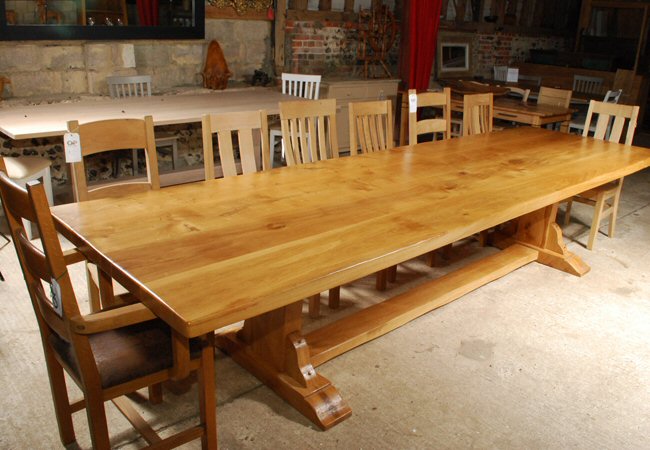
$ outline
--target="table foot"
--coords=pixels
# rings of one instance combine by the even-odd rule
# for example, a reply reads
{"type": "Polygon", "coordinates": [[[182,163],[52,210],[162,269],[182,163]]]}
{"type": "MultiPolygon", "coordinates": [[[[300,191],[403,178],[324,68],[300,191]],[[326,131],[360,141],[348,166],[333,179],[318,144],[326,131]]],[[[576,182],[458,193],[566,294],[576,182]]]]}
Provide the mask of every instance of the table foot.
{"type": "Polygon", "coordinates": [[[328,379],[317,373],[311,362],[310,350],[305,340],[299,333],[301,304],[295,304],[262,315],[246,321],[243,330],[217,335],[217,346],[228,354],[239,364],[250,372],[323,430],[328,429],[350,416],[351,410],[347,403],[328,379]]]}

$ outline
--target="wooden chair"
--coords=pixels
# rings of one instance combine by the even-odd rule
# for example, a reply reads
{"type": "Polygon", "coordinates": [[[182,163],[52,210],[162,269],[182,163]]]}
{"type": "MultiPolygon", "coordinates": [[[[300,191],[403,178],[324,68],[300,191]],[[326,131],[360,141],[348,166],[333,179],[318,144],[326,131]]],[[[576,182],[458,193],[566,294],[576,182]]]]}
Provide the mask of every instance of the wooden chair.
{"type": "MultiPolygon", "coordinates": [[[[152,79],[151,75],[138,75],[134,76],[109,76],[106,78],[111,98],[118,99],[122,98],[151,96],[152,83],[152,79]]],[[[172,169],[178,168],[178,136],[172,133],[160,134],[155,140],[157,149],[161,151],[169,147],[171,149],[172,169]]],[[[134,176],[137,172],[137,154],[136,150],[132,150],[132,156],[133,170],[134,176]]]]}
{"type": "Polygon", "coordinates": [[[525,75],[519,74],[518,77],[518,81],[522,82],[529,82],[533,84],[538,87],[541,86],[542,78],[541,76],[529,75],[525,75]]]}
{"type": "Polygon", "coordinates": [[[357,154],[360,146],[362,154],[394,148],[393,129],[394,125],[393,120],[392,105],[390,100],[377,100],[379,101],[357,102],[353,102],[349,103],[349,117],[350,151],[351,155],[357,154]]]}
{"type": "Polygon", "coordinates": [[[494,115],[493,98],[493,93],[485,94],[473,94],[464,96],[463,107],[463,136],[493,132],[493,119],[494,115]]]}
{"type": "Polygon", "coordinates": [[[451,121],[450,88],[444,88],[443,92],[425,92],[418,94],[412,89],[408,91],[409,99],[414,95],[416,96],[416,107],[415,111],[409,110],[409,145],[414,145],[418,143],[418,136],[425,134],[433,134],[434,141],[437,133],[442,133],[442,139],[449,139],[451,136],[451,121]],[[427,107],[441,108],[443,114],[439,117],[423,119],[418,121],[418,109],[427,107]]]}
{"type": "MultiPolygon", "coordinates": [[[[588,136],[592,118],[596,121],[594,138],[619,143],[627,121],[627,130],[625,136],[625,145],[632,145],[634,135],[636,127],[639,110],[638,106],[621,105],[613,103],[599,102],[592,100],[589,105],[583,134],[584,138],[588,136]],[[595,114],[599,115],[596,119],[595,114]]],[[[572,204],[575,201],[593,206],[594,214],[591,225],[587,248],[592,250],[602,219],[609,217],[608,237],[614,237],[617,212],[623,183],[623,178],[613,182],[597,187],[573,197],[568,200],[565,216],[565,225],[569,223],[572,204]]]]}
{"type": "Polygon", "coordinates": [[[259,172],[259,157],[263,159],[261,165],[263,170],[269,170],[270,162],[267,157],[269,149],[267,115],[265,110],[247,112],[238,112],[223,114],[204,115],[202,121],[203,145],[205,173],[206,180],[215,178],[214,156],[213,145],[213,133],[217,133],[219,157],[222,171],[224,177],[235,176],[241,173],[245,174],[259,172]],[[237,135],[237,146],[240,163],[236,164],[235,151],[235,146],[233,142],[233,134],[237,135]],[[256,147],[255,142],[259,143],[256,147]]]}
{"type": "MultiPolygon", "coordinates": [[[[101,198],[122,196],[151,189],[159,189],[160,185],[153,133],[153,120],[151,116],[147,116],[143,119],[116,119],[85,123],[80,125],[76,120],[68,122],[68,132],[79,133],[82,157],[80,162],[72,163],[72,182],[75,201],[84,201],[101,198]],[[84,157],[102,152],[119,150],[124,148],[144,149],[147,166],[147,180],[138,180],[118,181],[89,187],[87,179],[84,157]]],[[[90,305],[93,312],[101,308],[99,291],[100,275],[94,265],[89,263],[88,267],[90,305]]],[[[126,289],[115,282],[113,288],[117,296],[126,294],[126,289]]]]}
{"type": "Polygon", "coordinates": [[[496,81],[501,81],[505,82],[507,80],[508,70],[508,66],[493,66],[493,79],[496,81]]]}
{"type": "Polygon", "coordinates": [[[97,449],[110,449],[110,443],[104,401],[111,400],[140,433],[147,442],[160,448],[171,448],[201,437],[203,448],[216,448],[216,404],[214,378],[214,354],[212,333],[188,343],[191,352],[190,369],[198,373],[199,386],[200,424],[162,440],[137,412],[125,396],[145,387],[160,383],[170,378],[174,360],[170,328],[139,302],[85,315],[81,314],[66,265],[83,260],[83,255],[76,251],[63,254],[43,187],[39,182],[29,182],[26,190],[11,181],[4,172],[0,172],[0,193],[19,260],[33,306],[41,336],[61,441],[66,446],[74,445],[76,439],[71,414],[85,408],[93,446],[97,449]],[[23,219],[37,224],[41,236],[43,252],[26,238],[23,219]],[[83,400],[70,403],[66,387],[65,372],[77,385],[83,394],[83,400]]]}
{"type": "Polygon", "coordinates": [[[279,102],[282,136],[286,151],[287,166],[302,164],[333,158],[338,158],[339,154],[336,121],[336,99],[328,99],[324,100],[279,102]]]}
{"type": "MultiPolygon", "coordinates": [[[[586,117],[586,112],[581,112],[583,113],[576,114],[572,119],[569,125],[569,132],[575,130],[582,134],[585,125],[586,117]]],[[[612,103],[617,104],[622,94],[622,90],[620,89],[616,91],[608,90],[604,97],[603,102],[608,103],[612,103]]],[[[596,123],[591,123],[589,130],[593,134],[595,131],[596,123]]]]}
{"type": "MultiPolygon", "coordinates": [[[[0,159],[4,160],[4,164],[8,177],[21,186],[26,187],[27,183],[34,180],[42,180],[49,204],[53,206],[53,193],[50,168],[52,163],[51,159],[40,157],[31,156],[11,157],[0,157],[0,159]]],[[[28,238],[32,240],[33,236],[32,224],[25,223],[28,238]]]]}
{"type": "Polygon", "coordinates": [[[571,100],[572,95],[572,91],[568,90],[552,88],[544,86],[541,86],[539,92],[537,100],[537,104],[542,104],[556,106],[560,106],[565,108],[569,108],[571,100]]]}
{"type": "Polygon", "coordinates": [[[508,95],[514,96],[520,98],[521,98],[522,102],[526,103],[528,99],[531,91],[530,89],[526,89],[515,87],[508,87],[509,91],[508,95]]]}
{"type": "Polygon", "coordinates": [[[573,82],[573,92],[589,94],[601,94],[603,89],[603,85],[604,79],[600,77],[595,77],[579,75],[574,75],[573,82]]]}
{"type": "MultiPolygon", "coordinates": [[[[310,75],[291,73],[282,73],[281,77],[282,83],[282,93],[288,95],[309,99],[319,100],[320,91],[321,75],[310,75]]],[[[273,165],[274,155],[274,149],[276,144],[276,140],[280,140],[280,144],[282,137],[281,127],[277,124],[272,124],[270,134],[270,151],[271,169],[273,165]]],[[[284,147],[282,147],[282,158],[284,158],[284,147]]]]}
{"type": "MultiPolygon", "coordinates": [[[[279,102],[283,142],[286,149],[286,160],[288,166],[299,165],[339,157],[336,121],[336,100],[332,99],[322,100],[279,102]]],[[[320,293],[309,298],[309,313],[312,318],[317,318],[320,314],[320,293]]],[[[329,308],[338,308],[340,300],[340,287],[336,287],[329,290],[329,308]]]]}

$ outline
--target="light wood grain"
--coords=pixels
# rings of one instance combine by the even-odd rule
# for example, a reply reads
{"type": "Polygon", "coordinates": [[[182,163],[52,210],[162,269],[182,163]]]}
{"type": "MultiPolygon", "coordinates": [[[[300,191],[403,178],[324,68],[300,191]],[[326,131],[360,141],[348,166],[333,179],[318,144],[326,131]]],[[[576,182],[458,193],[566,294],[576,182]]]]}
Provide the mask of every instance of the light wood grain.
{"type": "MultiPolygon", "coordinates": [[[[444,92],[426,92],[418,93],[412,89],[408,91],[408,96],[416,95],[417,101],[417,106],[415,111],[409,111],[408,116],[408,131],[409,137],[408,141],[410,145],[418,144],[418,136],[425,134],[434,133],[434,141],[437,133],[442,133],[442,139],[447,139],[451,137],[451,92],[450,88],[444,88],[444,92]],[[434,118],[423,119],[418,121],[418,109],[435,107],[442,110],[441,115],[434,118]]],[[[402,129],[400,134],[405,133],[402,129]]]]}
{"type": "Polygon", "coordinates": [[[140,298],[157,315],[187,336],[194,336],[272,310],[393,265],[634,172],[650,165],[650,150],[524,127],[502,132],[436,142],[254,174],[191,184],[138,194],[130,198],[104,200],[57,206],[53,209],[61,231],[100,264],[102,268],[140,298]],[[142,226],[130,227],[133,221],[142,226]]]}

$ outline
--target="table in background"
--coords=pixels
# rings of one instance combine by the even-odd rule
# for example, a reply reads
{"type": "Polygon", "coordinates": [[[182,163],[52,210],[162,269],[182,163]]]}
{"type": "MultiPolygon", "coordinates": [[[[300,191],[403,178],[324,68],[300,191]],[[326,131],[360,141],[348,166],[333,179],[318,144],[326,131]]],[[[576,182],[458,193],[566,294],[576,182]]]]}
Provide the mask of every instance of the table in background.
{"type": "Polygon", "coordinates": [[[315,371],[318,365],[453,300],[534,260],[579,276],[590,268],[564,246],[560,229],[555,222],[558,201],[650,166],[650,150],[523,126],[504,131],[435,142],[253,174],[182,185],[115,199],[105,199],[53,207],[57,228],[93,262],[136,295],[174,330],[175,359],[184,368],[183,343],[188,339],[245,319],[243,329],[219,337],[219,346],[319,426],[327,429],[349,416],[351,410],[332,383],[315,371]],[[302,299],[355,280],[515,218],[516,230],[501,242],[502,251],[305,335],[302,331],[302,299]]]}

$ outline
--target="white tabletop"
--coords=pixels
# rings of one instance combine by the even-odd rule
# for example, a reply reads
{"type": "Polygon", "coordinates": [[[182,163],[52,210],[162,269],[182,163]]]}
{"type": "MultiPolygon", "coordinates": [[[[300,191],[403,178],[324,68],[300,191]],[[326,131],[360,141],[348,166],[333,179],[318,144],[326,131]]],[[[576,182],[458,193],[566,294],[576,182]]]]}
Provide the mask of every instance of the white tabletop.
{"type": "Polygon", "coordinates": [[[147,115],[153,115],[154,125],[163,125],[199,122],[204,114],[211,114],[265,109],[269,114],[279,114],[278,101],[297,99],[285,95],[275,89],[256,87],[192,94],[167,95],[120,99],[84,100],[68,103],[57,103],[29,106],[9,107],[0,109],[0,131],[12,139],[23,139],[63,135],[66,131],[68,120],[77,120],[81,123],[100,120],[122,118],[142,118],[147,115]]]}

